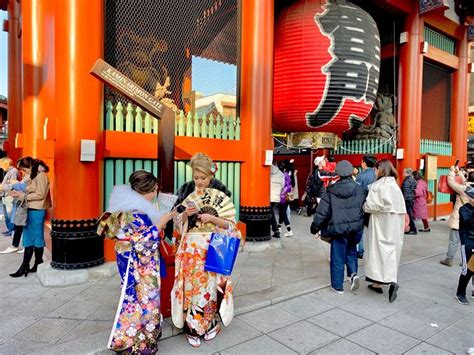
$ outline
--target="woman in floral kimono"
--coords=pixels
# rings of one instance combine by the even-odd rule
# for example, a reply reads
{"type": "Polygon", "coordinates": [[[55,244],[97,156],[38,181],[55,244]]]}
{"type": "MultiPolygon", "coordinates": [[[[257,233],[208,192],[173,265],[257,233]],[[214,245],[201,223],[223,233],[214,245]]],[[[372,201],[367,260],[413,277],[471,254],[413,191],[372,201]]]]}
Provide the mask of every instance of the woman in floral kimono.
{"type": "MultiPolygon", "coordinates": [[[[175,282],[171,295],[173,324],[178,328],[183,328],[190,345],[194,347],[200,347],[202,337],[207,341],[214,339],[220,330],[220,326],[217,324],[218,316],[226,327],[233,318],[233,305],[231,277],[211,272],[203,271],[212,232],[217,231],[234,233],[239,236],[234,220],[228,220],[205,213],[198,214],[198,208],[192,204],[187,204],[186,210],[179,217],[181,221],[181,232],[182,238],[177,253],[175,263],[176,267],[175,282]]],[[[198,153],[192,157],[190,164],[193,170],[193,184],[198,193],[211,186],[215,167],[211,159],[206,154],[198,153]]],[[[180,191],[189,190],[189,187],[179,189],[178,193],[182,199],[180,191]]],[[[189,191],[188,195],[194,191],[189,191]]]]}
{"type": "Polygon", "coordinates": [[[166,224],[173,216],[174,212],[161,216],[151,201],[156,195],[158,187],[158,181],[154,174],[141,170],[133,173],[129,179],[130,186],[116,186],[112,192],[109,203],[109,212],[104,213],[99,222],[98,234],[115,240],[115,248],[117,256],[117,263],[122,282],[122,291],[108,345],[111,350],[135,354],[149,354],[157,352],[157,342],[161,332],[160,293],[160,261],[159,248],[161,231],[166,224]]]}

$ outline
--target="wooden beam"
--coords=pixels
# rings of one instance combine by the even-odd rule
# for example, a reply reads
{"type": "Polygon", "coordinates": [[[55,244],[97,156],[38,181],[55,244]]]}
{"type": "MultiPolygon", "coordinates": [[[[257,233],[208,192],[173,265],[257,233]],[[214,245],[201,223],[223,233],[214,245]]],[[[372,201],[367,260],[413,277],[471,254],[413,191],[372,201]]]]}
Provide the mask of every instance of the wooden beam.
{"type": "Polygon", "coordinates": [[[156,134],[138,133],[115,131],[104,131],[104,157],[109,158],[124,158],[147,159],[158,159],[158,137],[156,134]],[[133,146],[133,150],[129,148],[133,146]]]}
{"type": "Polygon", "coordinates": [[[428,52],[423,56],[426,56],[424,57],[444,66],[457,70],[459,67],[459,58],[456,56],[439,49],[429,44],[428,48],[428,52]]]}
{"type": "Polygon", "coordinates": [[[175,153],[175,160],[189,160],[191,156],[198,152],[202,152],[208,154],[215,161],[227,161],[240,162],[244,160],[247,149],[242,141],[215,139],[198,138],[192,137],[177,136],[175,140],[176,144],[175,153]]]}

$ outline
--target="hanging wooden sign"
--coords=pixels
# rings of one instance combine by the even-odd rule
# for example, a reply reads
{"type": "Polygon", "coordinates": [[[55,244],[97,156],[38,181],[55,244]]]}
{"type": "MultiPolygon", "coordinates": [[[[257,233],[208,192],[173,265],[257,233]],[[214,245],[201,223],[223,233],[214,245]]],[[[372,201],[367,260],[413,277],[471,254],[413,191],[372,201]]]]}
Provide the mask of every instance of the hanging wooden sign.
{"type": "Polygon", "coordinates": [[[446,0],[419,0],[419,13],[422,14],[430,11],[437,10],[445,10],[449,8],[449,5],[447,5],[446,0]]]}
{"type": "Polygon", "coordinates": [[[467,40],[470,42],[474,42],[474,25],[468,25],[467,28],[467,40]]]}
{"type": "Polygon", "coordinates": [[[169,118],[174,119],[175,112],[163,104],[154,96],[141,87],[115,68],[110,65],[103,60],[99,58],[95,63],[90,72],[94,76],[113,89],[119,92],[153,116],[160,119],[169,118]]]}

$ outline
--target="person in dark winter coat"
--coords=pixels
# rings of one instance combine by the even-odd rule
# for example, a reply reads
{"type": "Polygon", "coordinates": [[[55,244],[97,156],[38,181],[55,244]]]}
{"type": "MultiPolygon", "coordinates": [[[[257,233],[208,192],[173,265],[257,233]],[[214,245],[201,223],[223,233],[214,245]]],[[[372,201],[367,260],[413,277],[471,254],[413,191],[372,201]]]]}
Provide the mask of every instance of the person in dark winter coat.
{"type": "Polygon", "coordinates": [[[344,271],[345,264],[347,268],[347,273],[351,278],[351,291],[356,290],[359,286],[357,251],[356,247],[360,240],[360,232],[363,228],[363,220],[364,214],[362,207],[366,199],[367,191],[362,187],[354,182],[352,178],[353,165],[349,162],[344,160],[337,164],[335,173],[341,178],[336,183],[328,187],[326,193],[321,200],[317,208],[311,227],[311,234],[321,233],[324,236],[331,237],[331,258],[330,262],[331,280],[332,290],[338,293],[343,293],[344,271]]]}
{"type": "MultiPolygon", "coordinates": [[[[457,289],[456,294],[456,298],[458,302],[464,305],[469,305],[469,302],[466,297],[466,289],[470,279],[472,279],[474,275],[474,268],[472,264],[474,264],[470,259],[474,258],[474,188],[470,186],[466,188],[465,194],[469,197],[469,202],[463,205],[459,210],[459,232],[461,243],[462,267],[457,289]],[[469,269],[468,262],[471,267],[469,269]]],[[[474,297],[474,288],[472,291],[474,297]]]]}
{"type": "Polygon", "coordinates": [[[416,191],[417,183],[415,179],[412,174],[413,174],[413,170],[409,168],[405,168],[403,172],[404,176],[404,180],[401,188],[403,196],[405,200],[406,209],[410,220],[410,230],[404,234],[417,234],[417,232],[414,217],[414,207],[416,196],[416,191]]]}

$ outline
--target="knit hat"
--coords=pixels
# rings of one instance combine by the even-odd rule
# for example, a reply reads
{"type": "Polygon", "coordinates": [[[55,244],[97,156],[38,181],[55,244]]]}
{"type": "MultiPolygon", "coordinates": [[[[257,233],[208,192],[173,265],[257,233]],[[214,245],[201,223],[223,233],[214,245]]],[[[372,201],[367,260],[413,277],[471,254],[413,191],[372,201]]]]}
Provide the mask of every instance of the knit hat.
{"type": "Polygon", "coordinates": [[[467,186],[466,190],[465,191],[466,194],[469,198],[474,199],[474,187],[470,186],[467,186]]]}
{"type": "Polygon", "coordinates": [[[322,156],[317,156],[314,160],[314,165],[318,166],[323,160],[324,162],[325,157],[324,155],[322,156]]]}
{"type": "Polygon", "coordinates": [[[343,161],[338,162],[335,169],[335,173],[341,177],[347,177],[352,175],[353,173],[353,166],[350,162],[346,160],[341,160],[343,161]]]}

